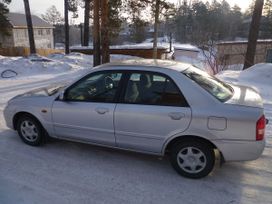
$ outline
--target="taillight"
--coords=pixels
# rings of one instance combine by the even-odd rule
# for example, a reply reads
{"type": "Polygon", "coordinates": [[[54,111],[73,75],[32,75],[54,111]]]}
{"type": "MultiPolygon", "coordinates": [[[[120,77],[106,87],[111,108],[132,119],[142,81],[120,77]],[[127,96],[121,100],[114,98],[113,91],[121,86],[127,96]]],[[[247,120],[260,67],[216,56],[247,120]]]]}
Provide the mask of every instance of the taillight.
{"type": "Polygon", "coordinates": [[[256,126],[256,141],[259,141],[264,139],[265,130],[266,122],[265,116],[264,115],[257,121],[256,126]]]}

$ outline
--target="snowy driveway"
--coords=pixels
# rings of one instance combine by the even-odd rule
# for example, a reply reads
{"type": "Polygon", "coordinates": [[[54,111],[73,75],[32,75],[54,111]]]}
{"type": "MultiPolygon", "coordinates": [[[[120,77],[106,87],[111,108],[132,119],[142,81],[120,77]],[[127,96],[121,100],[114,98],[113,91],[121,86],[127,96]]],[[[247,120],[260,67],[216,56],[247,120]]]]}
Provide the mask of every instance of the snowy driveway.
{"type": "MultiPolygon", "coordinates": [[[[23,144],[15,132],[6,128],[3,120],[2,111],[8,99],[27,90],[62,80],[69,80],[74,77],[76,73],[71,73],[48,80],[42,79],[30,80],[0,80],[0,204],[25,203],[25,204],[38,203],[156,203],[190,203],[194,204],[201,203],[215,204],[232,203],[272,203],[272,126],[269,125],[267,133],[268,141],[264,153],[258,160],[250,162],[228,163],[221,168],[217,166],[212,175],[200,180],[190,180],[177,175],[166,158],[162,158],[123,151],[118,151],[89,145],[60,141],[53,141],[42,147],[33,147],[23,144]]],[[[272,123],[272,104],[266,104],[266,114],[272,123]]]]}

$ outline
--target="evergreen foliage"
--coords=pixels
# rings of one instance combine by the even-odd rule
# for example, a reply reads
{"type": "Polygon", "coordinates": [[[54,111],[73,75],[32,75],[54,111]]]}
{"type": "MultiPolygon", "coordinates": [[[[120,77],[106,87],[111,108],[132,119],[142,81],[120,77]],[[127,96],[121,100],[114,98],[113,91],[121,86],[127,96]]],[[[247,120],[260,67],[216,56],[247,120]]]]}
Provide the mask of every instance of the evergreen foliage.
{"type": "Polygon", "coordinates": [[[46,13],[41,15],[42,19],[49,23],[53,25],[57,25],[64,24],[64,19],[61,14],[54,5],[52,6],[46,10],[46,13]]]}
{"type": "Polygon", "coordinates": [[[8,4],[12,1],[10,0],[0,0],[0,28],[1,28],[0,30],[0,34],[3,35],[8,35],[10,34],[8,29],[9,27],[9,22],[6,15],[7,15],[9,11],[7,7],[7,3],[8,4]]]}

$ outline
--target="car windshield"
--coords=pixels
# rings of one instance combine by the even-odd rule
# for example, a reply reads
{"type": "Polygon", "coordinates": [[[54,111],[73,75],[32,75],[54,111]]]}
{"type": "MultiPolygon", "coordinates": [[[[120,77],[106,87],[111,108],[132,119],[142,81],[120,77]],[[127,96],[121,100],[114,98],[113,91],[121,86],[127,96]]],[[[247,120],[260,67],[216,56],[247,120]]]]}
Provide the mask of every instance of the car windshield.
{"type": "Polygon", "coordinates": [[[231,86],[221,81],[215,77],[210,75],[205,72],[198,69],[198,68],[191,67],[182,72],[183,74],[195,82],[212,95],[219,100],[219,101],[224,102],[231,98],[233,94],[233,90],[231,86]]]}

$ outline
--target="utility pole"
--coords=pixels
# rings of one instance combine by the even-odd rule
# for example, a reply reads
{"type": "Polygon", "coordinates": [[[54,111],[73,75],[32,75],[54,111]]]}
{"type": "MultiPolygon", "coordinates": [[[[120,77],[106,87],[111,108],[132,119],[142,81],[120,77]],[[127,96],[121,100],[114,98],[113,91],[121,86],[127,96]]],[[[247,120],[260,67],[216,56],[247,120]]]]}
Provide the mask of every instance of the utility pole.
{"type": "Polygon", "coordinates": [[[261,21],[263,5],[264,4],[264,0],[256,0],[253,13],[250,29],[249,33],[247,49],[243,70],[244,70],[254,65],[254,60],[256,51],[257,41],[259,33],[259,29],[261,21]]]}
{"type": "Polygon", "coordinates": [[[29,2],[28,0],[24,0],[25,13],[26,17],[27,24],[28,30],[29,41],[30,49],[30,54],[36,54],[36,49],[35,45],[33,29],[32,20],[30,9],[29,2]]]}

